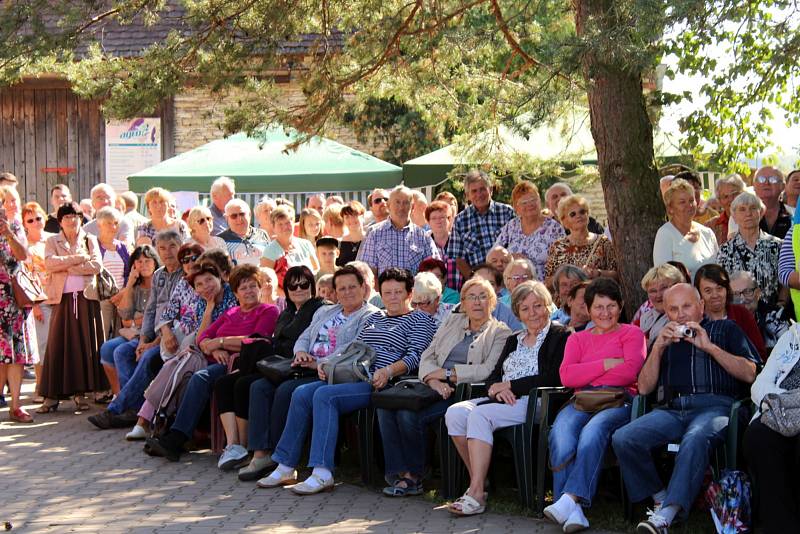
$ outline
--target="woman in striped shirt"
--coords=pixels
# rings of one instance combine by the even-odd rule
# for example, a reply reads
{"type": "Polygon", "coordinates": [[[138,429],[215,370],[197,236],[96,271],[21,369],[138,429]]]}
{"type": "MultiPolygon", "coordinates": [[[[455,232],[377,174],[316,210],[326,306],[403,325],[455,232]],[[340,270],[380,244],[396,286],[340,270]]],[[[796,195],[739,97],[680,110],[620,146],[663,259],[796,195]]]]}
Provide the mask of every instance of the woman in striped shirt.
{"type": "MultiPolygon", "coordinates": [[[[270,475],[259,481],[259,487],[276,487],[295,483],[297,476],[296,468],[303,450],[306,436],[310,428],[312,440],[309,465],[314,468],[311,477],[291,488],[296,494],[306,495],[332,489],[334,484],[332,472],[338,432],[338,417],[369,406],[373,389],[384,389],[392,377],[410,373],[417,369],[422,353],[430,343],[436,329],[436,324],[432,317],[421,311],[412,311],[410,302],[414,279],[407,269],[388,268],[379,276],[379,287],[386,310],[372,315],[356,339],[375,349],[376,358],[371,368],[372,382],[347,383],[328,385],[322,366],[318,367],[320,380],[297,388],[293,395],[285,428],[272,457],[279,465],[270,475]]],[[[341,301],[339,273],[334,274],[337,294],[341,301]]]]}

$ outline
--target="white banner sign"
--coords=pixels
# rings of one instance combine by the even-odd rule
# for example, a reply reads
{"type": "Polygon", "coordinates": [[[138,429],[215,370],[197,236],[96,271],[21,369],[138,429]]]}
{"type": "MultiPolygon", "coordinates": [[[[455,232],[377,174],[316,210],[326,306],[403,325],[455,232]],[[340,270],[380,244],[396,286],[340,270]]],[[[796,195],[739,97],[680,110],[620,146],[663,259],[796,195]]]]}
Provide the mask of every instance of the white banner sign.
{"type": "Polygon", "coordinates": [[[118,192],[129,191],[127,177],[132,174],[161,162],[161,118],[137,118],[126,121],[110,121],[106,123],[106,182],[118,192]]]}

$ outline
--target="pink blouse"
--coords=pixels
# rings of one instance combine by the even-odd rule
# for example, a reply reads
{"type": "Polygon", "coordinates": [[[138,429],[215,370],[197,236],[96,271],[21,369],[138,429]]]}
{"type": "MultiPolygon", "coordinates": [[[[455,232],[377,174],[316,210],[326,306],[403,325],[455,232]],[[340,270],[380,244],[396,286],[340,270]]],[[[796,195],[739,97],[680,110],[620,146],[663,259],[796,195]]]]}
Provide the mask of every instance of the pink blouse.
{"type": "MultiPolygon", "coordinates": [[[[273,334],[279,312],[277,306],[263,303],[243,314],[239,305],[226,311],[204,331],[197,339],[197,344],[206,339],[228,336],[250,336],[256,334],[267,337],[273,334]]],[[[208,356],[209,362],[214,359],[208,356]]]]}
{"type": "Polygon", "coordinates": [[[637,393],[636,384],[639,372],[646,358],[646,343],[644,334],[638,327],[627,324],[620,324],[617,330],[604,334],[595,334],[589,329],[570,335],[567,341],[563,360],[559,370],[563,386],[579,389],[589,386],[625,386],[633,396],[637,393]],[[606,371],[604,367],[604,360],[610,358],[622,358],[625,362],[606,371]]]}

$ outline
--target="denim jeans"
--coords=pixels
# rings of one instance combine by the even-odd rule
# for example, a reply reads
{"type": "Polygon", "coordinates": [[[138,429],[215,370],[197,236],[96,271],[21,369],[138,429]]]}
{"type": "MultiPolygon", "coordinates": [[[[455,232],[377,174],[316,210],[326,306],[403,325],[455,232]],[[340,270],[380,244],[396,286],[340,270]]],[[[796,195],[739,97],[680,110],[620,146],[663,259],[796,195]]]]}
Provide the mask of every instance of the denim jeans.
{"type": "Polygon", "coordinates": [[[171,430],[176,430],[191,438],[211,396],[216,381],[227,374],[227,365],[216,363],[195,373],[191,378],[184,392],[171,430]]]}
{"type": "Polygon", "coordinates": [[[248,446],[251,451],[273,451],[284,429],[293,392],[300,386],[319,380],[313,376],[299,379],[285,381],[276,387],[264,377],[250,385],[250,400],[248,416],[248,446]]]}
{"type": "Polygon", "coordinates": [[[732,398],[713,394],[697,394],[674,399],[668,408],[656,409],[618,430],[613,437],[612,443],[630,499],[634,502],[641,501],[662,490],[664,486],[656,470],[651,452],[654,448],[671,443],[679,443],[679,449],[663,506],[679,505],[684,515],[690,510],[693,501],[700,489],[709,461],[709,452],[722,441],[724,432],[727,427],[732,398]]]}
{"type": "Polygon", "coordinates": [[[294,467],[298,465],[308,431],[312,429],[310,458],[309,467],[324,467],[330,470],[334,469],[334,456],[337,442],[340,416],[369,406],[373,389],[371,384],[364,382],[329,385],[325,382],[317,381],[298,387],[293,393],[285,428],[272,456],[273,460],[287,466],[294,467]]]}
{"type": "MultiPolygon", "coordinates": [[[[114,352],[117,347],[126,343],[127,341],[123,336],[119,336],[110,339],[102,344],[99,351],[100,355],[101,363],[108,366],[115,366],[114,357],[114,352]]],[[[135,338],[136,343],[138,346],[138,338],[135,338]]]]}
{"type": "MultiPolygon", "coordinates": [[[[107,410],[117,415],[129,410],[138,411],[144,402],[144,392],[157,373],[154,369],[153,360],[157,359],[160,363],[160,349],[158,345],[144,351],[130,377],[115,398],[108,406],[107,410]]],[[[131,348],[130,344],[122,344],[114,352],[129,352],[135,361],[135,346],[131,348]]]]}
{"type": "Polygon", "coordinates": [[[384,453],[385,463],[385,474],[389,477],[403,473],[408,472],[420,478],[424,472],[426,464],[427,442],[427,426],[437,421],[444,415],[448,407],[453,404],[452,399],[439,401],[421,411],[377,409],[377,414],[384,453]]]}
{"type": "Polygon", "coordinates": [[[604,457],[614,431],[630,421],[631,408],[630,403],[618,408],[609,408],[593,414],[575,409],[573,403],[568,403],[558,414],[549,434],[549,451],[554,481],[554,500],[559,499],[565,492],[578,497],[582,506],[590,506],[596,491],[604,457]]]}

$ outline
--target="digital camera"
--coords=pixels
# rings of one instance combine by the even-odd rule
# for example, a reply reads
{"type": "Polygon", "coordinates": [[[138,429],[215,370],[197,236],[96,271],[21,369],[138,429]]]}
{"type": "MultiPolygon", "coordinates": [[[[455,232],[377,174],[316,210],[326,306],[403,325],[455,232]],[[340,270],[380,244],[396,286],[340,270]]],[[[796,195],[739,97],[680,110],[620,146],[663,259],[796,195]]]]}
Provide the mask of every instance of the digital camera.
{"type": "Polygon", "coordinates": [[[691,338],[695,337],[696,333],[693,329],[685,325],[677,325],[677,331],[678,335],[685,338],[691,338]]]}

